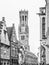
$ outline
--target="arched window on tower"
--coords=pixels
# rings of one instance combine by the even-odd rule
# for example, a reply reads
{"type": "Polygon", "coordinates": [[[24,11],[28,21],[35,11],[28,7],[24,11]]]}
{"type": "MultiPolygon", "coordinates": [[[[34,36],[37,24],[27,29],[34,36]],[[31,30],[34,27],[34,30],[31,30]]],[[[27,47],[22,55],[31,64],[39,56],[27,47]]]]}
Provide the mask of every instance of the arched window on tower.
{"type": "Polygon", "coordinates": [[[24,27],[24,15],[20,16],[22,17],[21,23],[24,27]]]}
{"type": "Polygon", "coordinates": [[[27,20],[27,16],[25,16],[25,22],[27,20]]]}
{"type": "Polygon", "coordinates": [[[42,20],[42,39],[46,38],[45,37],[45,17],[43,17],[42,20]]]}
{"type": "Polygon", "coordinates": [[[24,21],[24,16],[22,16],[22,20],[24,21]]]}

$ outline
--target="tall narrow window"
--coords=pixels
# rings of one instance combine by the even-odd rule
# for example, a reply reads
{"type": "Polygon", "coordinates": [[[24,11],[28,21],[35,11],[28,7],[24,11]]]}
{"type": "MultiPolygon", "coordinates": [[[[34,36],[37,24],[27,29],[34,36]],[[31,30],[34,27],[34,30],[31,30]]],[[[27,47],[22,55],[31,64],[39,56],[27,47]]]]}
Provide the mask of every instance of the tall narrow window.
{"type": "Polygon", "coordinates": [[[27,20],[27,16],[25,16],[25,22],[27,20]]]}
{"type": "Polygon", "coordinates": [[[4,65],[6,65],[6,62],[4,62],[4,65]]]}
{"type": "Polygon", "coordinates": [[[20,23],[21,21],[21,15],[20,17],[20,23]]]}
{"type": "Polygon", "coordinates": [[[42,20],[42,37],[44,40],[45,36],[45,17],[43,17],[42,20]]]}
{"type": "Polygon", "coordinates": [[[22,16],[22,20],[24,21],[24,16],[22,16]]]}
{"type": "Polygon", "coordinates": [[[21,27],[19,27],[19,31],[21,32],[21,27]]]}
{"type": "Polygon", "coordinates": [[[4,29],[4,35],[6,41],[6,31],[4,29]]]}

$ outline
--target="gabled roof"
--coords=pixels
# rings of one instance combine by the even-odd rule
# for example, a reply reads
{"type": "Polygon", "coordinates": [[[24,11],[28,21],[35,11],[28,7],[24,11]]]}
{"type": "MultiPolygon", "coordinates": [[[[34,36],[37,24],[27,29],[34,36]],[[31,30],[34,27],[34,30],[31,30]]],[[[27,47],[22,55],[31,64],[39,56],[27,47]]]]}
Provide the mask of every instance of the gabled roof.
{"type": "Polygon", "coordinates": [[[7,31],[9,40],[11,40],[12,33],[13,27],[7,27],[7,31]]]}
{"type": "Polygon", "coordinates": [[[9,41],[12,41],[13,39],[12,35],[13,36],[14,33],[15,35],[14,34],[15,38],[15,43],[17,41],[16,34],[14,23],[12,27],[7,27],[7,30],[9,41]]]}

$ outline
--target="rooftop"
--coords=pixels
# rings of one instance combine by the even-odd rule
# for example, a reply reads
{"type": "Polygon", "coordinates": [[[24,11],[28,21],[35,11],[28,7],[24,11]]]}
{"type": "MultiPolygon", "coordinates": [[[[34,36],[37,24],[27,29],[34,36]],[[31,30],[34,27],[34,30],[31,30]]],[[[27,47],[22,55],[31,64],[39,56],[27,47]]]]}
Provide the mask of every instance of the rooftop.
{"type": "Polygon", "coordinates": [[[13,27],[7,27],[7,31],[9,40],[10,40],[12,33],[13,27]]]}

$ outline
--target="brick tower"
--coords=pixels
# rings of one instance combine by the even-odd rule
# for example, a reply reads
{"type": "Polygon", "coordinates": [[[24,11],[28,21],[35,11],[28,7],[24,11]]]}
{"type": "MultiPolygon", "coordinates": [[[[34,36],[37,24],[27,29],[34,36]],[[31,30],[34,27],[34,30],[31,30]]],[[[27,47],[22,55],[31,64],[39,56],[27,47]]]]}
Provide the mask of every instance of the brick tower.
{"type": "Polygon", "coordinates": [[[29,42],[28,44],[29,38],[29,34],[28,21],[28,11],[27,11],[23,10],[25,11],[20,11],[19,14],[20,19],[19,30],[18,28],[19,32],[18,31],[19,35],[19,40],[24,46],[25,50],[29,50],[29,42]]]}

